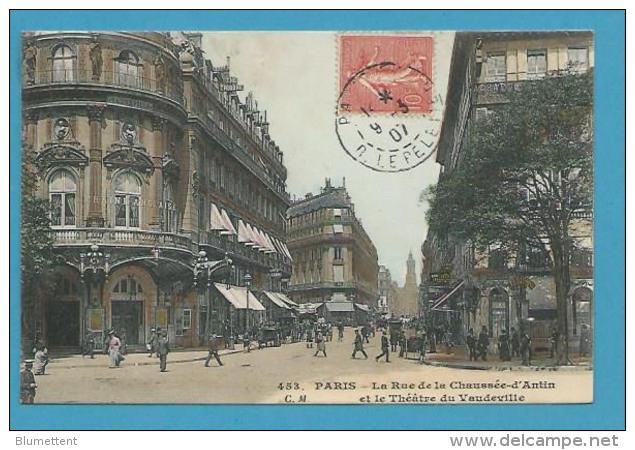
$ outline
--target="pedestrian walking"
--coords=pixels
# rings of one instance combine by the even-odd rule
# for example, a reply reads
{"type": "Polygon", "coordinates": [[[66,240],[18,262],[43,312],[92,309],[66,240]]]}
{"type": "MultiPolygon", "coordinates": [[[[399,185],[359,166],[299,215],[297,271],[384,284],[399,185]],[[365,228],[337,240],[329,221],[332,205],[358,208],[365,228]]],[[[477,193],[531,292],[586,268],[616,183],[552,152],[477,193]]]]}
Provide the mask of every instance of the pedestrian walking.
{"type": "Polygon", "coordinates": [[[120,346],[120,354],[123,355],[127,355],[127,335],[125,330],[120,330],[117,334],[117,335],[120,340],[121,345],[120,346]]]}
{"type": "Polygon", "coordinates": [[[34,357],[34,375],[44,375],[45,371],[49,361],[48,358],[48,350],[43,344],[39,344],[39,348],[36,351],[34,357]]]}
{"type": "Polygon", "coordinates": [[[106,330],[104,337],[102,348],[102,352],[107,355],[109,354],[110,343],[110,339],[111,341],[113,334],[112,336],[113,329],[108,329],[110,330],[106,330]]]}
{"type": "Polygon", "coordinates": [[[477,349],[476,351],[477,344],[477,340],[474,334],[473,328],[470,328],[466,337],[466,344],[468,351],[470,361],[477,361],[477,349]]]}
{"type": "Polygon", "coordinates": [[[342,342],[344,337],[344,324],[341,322],[343,321],[339,321],[337,325],[338,335],[338,342],[342,342]]]}
{"type": "Polygon", "coordinates": [[[498,338],[499,357],[501,361],[510,361],[511,359],[509,341],[509,336],[504,328],[498,338]]]}
{"type": "Polygon", "coordinates": [[[558,353],[558,349],[560,337],[560,331],[559,333],[557,323],[552,329],[552,331],[550,339],[551,343],[550,352],[550,358],[552,358],[557,357],[558,353]]]}
{"type": "Polygon", "coordinates": [[[381,338],[381,348],[382,352],[377,356],[375,357],[377,363],[381,357],[385,356],[385,362],[389,363],[389,355],[390,351],[389,344],[389,340],[385,332],[383,332],[381,338]]]}
{"type": "Polygon", "coordinates": [[[355,359],[356,357],[357,352],[361,352],[364,356],[366,360],[368,358],[368,356],[364,350],[363,346],[364,342],[362,335],[360,333],[359,329],[356,329],[355,332],[354,346],[354,350],[352,354],[352,359],[355,359]]]}
{"type": "Polygon", "coordinates": [[[419,348],[418,347],[419,355],[419,363],[423,363],[425,359],[426,349],[426,342],[427,338],[425,329],[424,329],[419,332],[419,342],[418,340],[419,348]]]}
{"type": "Polygon", "coordinates": [[[362,335],[365,342],[365,343],[369,343],[369,340],[370,330],[368,325],[364,325],[362,328],[362,335]]]}
{"type": "Polygon", "coordinates": [[[591,331],[590,327],[586,324],[582,324],[581,327],[579,349],[579,356],[584,357],[589,356],[591,352],[591,331]]]}
{"type": "Polygon", "coordinates": [[[205,367],[209,367],[209,364],[212,358],[215,358],[219,366],[224,366],[220,359],[219,353],[218,352],[220,344],[220,338],[213,333],[210,333],[208,341],[208,355],[205,361],[205,367]]]}
{"type": "Polygon", "coordinates": [[[477,342],[478,356],[477,361],[480,357],[483,361],[487,361],[487,353],[490,341],[489,342],[489,337],[488,330],[486,326],[482,326],[481,332],[479,334],[477,342]]]}
{"type": "Polygon", "coordinates": [[[401,330],[398,339],[399,349],[400,347],[399,356],[402,359],[407,352],[407,340],[405,335],[405,331],[401,330]]]}
{"type": "Polygon", "coordinates": [[[531,339],[527,333],[528,332],[524,332],[520,340],[520,352],[522,360],[522,365],[527,366],[531,365],[531,339]]]}
{"type": "Polygon", "coordinates": [[[20,374],[20,397],[21,403],[26,404],[30,404],[34,403],[34,399],[36,394],[37,384],[35,380],[35,377],[32,371],[34,360],[29,359],[24,361],[24,367],[20,374]]]}
{"type": "Polygon", "coordinates": [[[150,338],[147,344],[146,345],[146,349],[147,349],[149,353],[148,357],[152,357],[155,352],[156,354],[156,346],[158,338],[157,330],[155,328],[151,328],[151,333],[150,338]]]}
{"type": "Polygon", "coordinates": [[[324,335],[319,331],[316,334],[316,336],[315,340],[317,345],[317,349],[313,357],[317,357],[321,351],[324,355],[325,358],[327,356],[326,351],[326,344],[324,335]]]}
{"type": "Polygon", "coordinates": [[[95,340],[94,336],[92,332],[88,332],[85,337],[84,342],[84,344],[82,350],[82,359],[86,356],[90,356],[91,359],[94,359],[95,340]]]}
{"type": "Polygon", "coordinates": [[[313,331],[314,333],[313,327],[309,324],[306,331],[306,347],[309,348],[313,348],[313,331]]]}
{"type": "Polygon", "coordinates": [[[167,364],[167,356],[169,352],[169,343],[167,333],[165,329],[161,334],[162,335],[158,338],[157,345],[157,351],[160,361],[160,372],[166,372],[167,364]]]}
{"type": "Polygon", "coordinates": [[[110,360],[109,368],[120,367],[120,363],[125,359],[120,353],[121,341],[116,335],[114,330],[109,331],[109,337],[108,352],[110,360]]]}
{"type": "Polygon", "coordinates": [[[520,336],[517,330],[513,327],[511,329],[511,357],[520,357],[520,336]]]}

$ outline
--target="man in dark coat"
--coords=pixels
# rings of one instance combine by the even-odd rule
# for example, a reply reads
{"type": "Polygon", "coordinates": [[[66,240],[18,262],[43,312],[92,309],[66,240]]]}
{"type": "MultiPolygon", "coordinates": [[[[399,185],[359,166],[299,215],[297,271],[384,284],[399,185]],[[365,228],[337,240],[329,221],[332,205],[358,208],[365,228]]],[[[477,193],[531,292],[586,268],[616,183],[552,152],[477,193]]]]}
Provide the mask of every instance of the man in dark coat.
{"type": "Polygon", "coordinates": [[[34,403],[34,399],[36,392],[37,385],[35,381],[35,377],[32,371],[33,364],[34,360],[26,360],[24,363],[24,369],[20,373],[20,399],[23,404],[30,404],[34,403]]]}
{"type": "Polygon", "coordinates": [[[159,356],[160,360],[160,372],[166,372],[167,362],[167,356],[169,352],[169,343],[166,330],[164,330],[158,340],[157,345],[157,352],[159,356]]]}
{"type": "Polygon", "coordinates": [[[550,354],[550,358],[553,358],[558,356],[558,349],[560,337],[560,331],[559,333],[557,324],[553,327],[552,331],[550,340],[551,340],[550,354]]]}
{"type": "Polygon", "coordinates": [[[522,365],[527,366],[531,365],[531,340],[526,331],[521,337],[520,342],[520,351],[522,359],[522,365]]]}
{"type": "Polygon", "coordinates": [[[367,360],[368,356],[364,350],[363,345],[363,338],[358,329],[355,330],[354,350],[352,354],[352,359],[355,359],[358,351],[362,353],[367,360]]]}
{"type": "Polygon", "coordinates": [[[389,346],[389,340],[386,334],[386,332],[382,332],[381,341],[381,347],[382,353],[379,355],[375,357],[377,363],[381,357],[384,356],[387,363],[389,363],[389,355],[390,351],[389,346]]]}
{"type": "Polygon", "coordinates": [[[489,345],[489,337],[488,330],[486,326],[482,326],[482,330],[479,334],[477,344],[478,353],[478,357],[482,358],[483,362],[487,360],[487,353],[489,345]]]}
{"type": "Polygon", "coordinates": [[[514,357],[519,357],[520,355],[520,336],[517,330],[516,331],[514,327],[512,327],[511,332],[511,356],[514,357]]]}
{"type": "Polygon", "coordinates": [[[212,358],[215,358],[219,366],[223,366],[218,352],[220,344],[219,338],[214,333],[210,333],[208,343],[208,355],[205,361],[205,367],[209,367],[209,364],[212,358]]]}
{"type": "Polygon", "coordinates": [[[466,337],[466,344],[468,349],[469,357],[470,361],[476,361],[477,359],[477,353],[476,349],[477,345],[477,341],[476,337],[472,328],[470,328],[466,337]]]}
{"type": "Polygon", "coordinates": [[[400,348],[399,355],[400,358],[403,358],[406,352],[407,348],[407,341],[404,330],[401,330],[399,334],[398,341],[398,343],[400,348]]]}
{"type": "Polygon", "coordinates": [[[511,360],[509,342],[509,336],[506,330],[502,330],[502,332],[499,336],[498,340],[499,356],[501,361],[507,361],[511,360]]]}
{"type": "Polygon", "coordinates": [[[92,359],[94,359],[94,355],[95,341],[94,336],[92,332],[88,332],[86,335],[82,351],[82,357],[88,356],[92,359]]]}
{"type": "Polygon", "coordinates": [[[149,353],[148,357],[152,357],[155,352],[156,352],[156,348],[158,339],[158,335],[156,329],[152,327],[150,338],[148,342],[148,349],[149,353]]]}

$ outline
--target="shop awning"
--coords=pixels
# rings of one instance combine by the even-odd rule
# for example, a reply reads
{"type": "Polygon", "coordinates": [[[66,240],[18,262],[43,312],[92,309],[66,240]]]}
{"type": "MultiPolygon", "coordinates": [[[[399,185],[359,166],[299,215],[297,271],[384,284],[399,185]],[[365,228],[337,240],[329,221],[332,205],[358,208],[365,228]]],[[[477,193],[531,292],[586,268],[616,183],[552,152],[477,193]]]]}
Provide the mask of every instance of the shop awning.
{"type": "Polygon", "coordinates": [[[222,215],[220,211],[216,205],[212,203],[210,210],[210,229],[216,231],[226,231],[224,221],[222,215]]]}
{"type": "Polygon", "coordinates": [[[214,283],[214,285],[221,295],[237,309],[249,309],[255,311],[265,311],[264,307],[252,292],[248,291],[246,287],[228,286],[222,283],[214,283]],[[247,308],[247,303],[249,303],[249,308],[247,308]]]}
{"type": "Polygon", "coordinates": [[[291,300],[288,296],[283,293],[277,293],[278,297],[279,298],[289,305],[290,307],[294,308],[298,308],[299,306],[299,304],[291,300]]]}
{"type": "Polygon", "coordinates": [[[324,305],[328,312],[354,312],[354,304],[351,302],[325,302],[324,305]]]}
{"type": "Polygon", "coordinates": [[[291,307],[284,301],[279,297],[278,293],[271,292],[267,291],[263,291],[268,299],[273,303],[280,308],[287,309],[291,309],[291,307]]]}
{"type": "Polygon", "coordinates": [[[259,250],[263,247],[262,246],[259,241],[257,234],[254,226],[253,228],[250,224],[246,224],[246,228],[247,228],[250,239],[253,244],[254,248],[255,248],[259,250]]]}
{"type": "Polygon", "coordinates": [[[367,313],[371,312],[370,311],[370,309],[368,305],[361,304],[357,303],[355,303],[354,306],[359,309],[367,313]]]}
{"type": "Polygon", "coordinates": [[[464,285],[465,281],[463,280],[457,285],[449,292],[443,295],[437,300],[435,302],[431,309],[434,310],[439,310],[441,306],[443,306],[450,298],[453,295],[464,285]]]}
{"type": "Polygon", "coordinates": [[[221,234],[229,234],[234,235],[238,234],[230,219],[225,209],[221,209],[221,213],[224,225],[225,225],[225,232],[221,232],[221,234]]]}
{"type": "Polygon", "coordinates": [[[241,218],[238,223],[238,242],[242,243],[247,246],[253,246],[254,244],[249,234],[246,226],[244,222],[243,222],[241,218]]]}

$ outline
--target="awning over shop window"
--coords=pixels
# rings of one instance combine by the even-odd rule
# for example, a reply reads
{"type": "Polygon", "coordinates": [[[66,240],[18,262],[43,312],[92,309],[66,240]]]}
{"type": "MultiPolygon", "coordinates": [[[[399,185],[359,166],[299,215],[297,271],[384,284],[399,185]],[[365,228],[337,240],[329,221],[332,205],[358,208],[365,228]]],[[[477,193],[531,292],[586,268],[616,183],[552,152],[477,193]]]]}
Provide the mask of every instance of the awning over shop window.
{"type": "Polygon", "coordinates": [[[240,287],[232,285],[228,286],[222,283],[214,283],[214,285],[221,295],[237,309],[247,309],[247,303],[249,303],[249,309],[255,311],[265,311],[264,307],[252,292],[248,291],[246,287],[240,287]]]}
{"type": "Polygon", "coordinates": [[[235,235],[238,233],[237,232],[230,219],[225,209],[221,209],[221,213],[226,232],[221,232],[221,234],[235,235]]]}
{"type": "Polygon", "coordinates": [[[225,225],[220,211],[216,205],[212,203],[210,210],[210,229],[216,231],[221,231],[225,230],[225,225]]]}
{"type": "Polygon", "coordinates": [[[298,303],[295,302],[291,300],[288,296],[283,293],[277,293],[278,297],[279,298],[289,305],[289,306],[293,308],[297,308],[299,307],[298,303]]]}
{"type": "Polygon", "coordinates": [[[458,292],[460,288],[464,285],[465,281],[461,281],[458,285],[454,287],[451,291],[441,296],[435,303],[432,308],[432,310],[439,310],[454,294],[458,292]]]}
{"type": "Polygon", "coordinates": [[[355,303],[354,306],[359,309],[367,313],[371,312],[370,311],[370,309],[368,305],[361,304],[357,303],[355,303]]]}
{"type": "Polygon", "coordinates": [[[251,246],[255,245],[252,241],[246,226],[244,222],[243,222],[241,218],[238,223],[238,242],[242,243],[247,246],[251,246]]]}
{"type": "Polygon", "coordinates": [[[328,312],[354,312],[354,303],[347,301],[345,302],[325,302],[324,305],[328,312]]]}
{"type": "Polygon", "coordinates": [[[273,303],[280,308],[287,309],[291,309],[291,308],[285,301],[280,298],[278,293],[271,292],[267,291],[263,291],[268,299],[273,303]]]}

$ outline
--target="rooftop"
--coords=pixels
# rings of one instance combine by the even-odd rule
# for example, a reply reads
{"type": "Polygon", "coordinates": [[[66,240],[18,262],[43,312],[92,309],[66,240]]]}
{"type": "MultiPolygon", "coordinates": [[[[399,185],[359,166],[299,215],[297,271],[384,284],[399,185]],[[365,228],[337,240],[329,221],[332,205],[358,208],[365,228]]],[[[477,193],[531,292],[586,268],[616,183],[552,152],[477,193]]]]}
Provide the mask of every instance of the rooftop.
{"type": "Polygon", "coordinates": [[[352,208],[353,204],[345,186],[337,187],[333,187],[330,182],[330,179],[326,179],[325,186],[320,194],[315,195],[311,194],[307,194],[304,199],[293,202],[287,212],[287,217],[294,217],[306,214],[310,212],[326,208],[352,208]]]}

